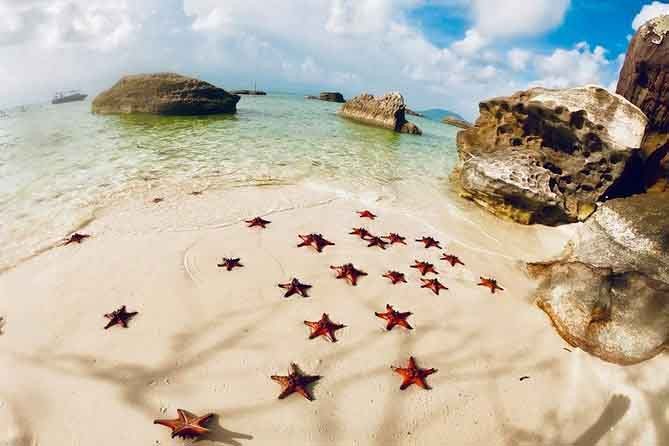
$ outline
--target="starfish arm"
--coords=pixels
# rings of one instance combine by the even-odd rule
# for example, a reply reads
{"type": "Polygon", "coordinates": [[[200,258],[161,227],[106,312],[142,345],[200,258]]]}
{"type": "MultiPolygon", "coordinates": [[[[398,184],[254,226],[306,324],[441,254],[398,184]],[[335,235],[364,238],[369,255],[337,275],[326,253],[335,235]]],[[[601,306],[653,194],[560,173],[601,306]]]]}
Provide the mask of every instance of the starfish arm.
{"type": "Polygon", "coordinates": [[[294,390],[308,400],[311,401],[315,400],[314,399],[314,397],[303,387],[298,387],[294,390]]]}
{"type": "Polygon", "coordinates": [[[109,321],[104,328],[106,330],[112,327],[115,323],[113,319],[109,321]]]}
{"type": "Polygon", "coordinates": [[[399,320],[398,322],[397,320],[397,325],[399,325],[407,329],[411,330],[414,328],[405,320],[399,320]]]}
{"type": "Polygon", "coordinates": [[[291,385],[284,388],[280,394],[279,393],[278,399],[282,400],[283,399],[284,399],[296,391],[295,387],[291,385]]]}
{"type": "Polygon", "coordinates": [[[386,328],[387,331],[391,331],[393,329],[396,324],[395,320],[389,319],[387,323],[386,328]]]}
{"type": "Polygon", "coordinates": [[[400,390],[405,390],[413,383],[411,379],[405,377],[400,387],[400,390]]]}
{"type": "Polygon", "coordinates": [[[165,426],[173,430],[174,431],[178,430],[182,425],[183,427],[183,420],[179,419],[174,420],[162,419],[157,419],[152,423],[165,426]]]}
{"type": "Polygon", "coordinates": [[[417,384],[420,387],[426,390],[429,390],[430,388],[426,381],[425,382],[424,377],[416,377],[413,381],[413,383],[417,384]]]}

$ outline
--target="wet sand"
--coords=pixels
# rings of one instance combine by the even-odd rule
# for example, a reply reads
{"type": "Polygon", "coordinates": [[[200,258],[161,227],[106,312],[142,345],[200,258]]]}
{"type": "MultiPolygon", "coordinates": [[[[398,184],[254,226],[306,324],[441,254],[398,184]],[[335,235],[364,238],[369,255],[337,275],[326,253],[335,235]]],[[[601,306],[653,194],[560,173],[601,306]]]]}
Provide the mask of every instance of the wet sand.
{"type": "Polygon", "coordinates": [[[523,261],[546,259],[560,252],[573,228],[524,227],[500,221],[465,203],[434,201],[415,191],[395,199],[358,198],[302,185],[211,190],[200,196],[172,196],[160,190],[106,210],[82,231],[93,235],[81,244],[52,249],[0,275],[0,317],[6,318],[0,339],[0,431],[10,445],[63,444],[179,444],[165,427],[151,424],[155,418],[174,418],[177,408],[217,415],[201,445],[327,444],[396,445],[426,444],[489,445],[659,445],[669,443],[667,358],[663,355],[638,366],[621,367],[603,362],[565,344],[531,300],[535,284],[524,275],[523,261]],[[322,378],[313,388],[314,402],[295,395],[279,402],[280,387],[269,376],[286,374],[291,362],[322,378]],[[426,391],[414,386],[403,392],[391,366],[404,366],[412,354],[420,367],[439,369],[427,379],[433,390],[426,391]],[[304,320],[317,321],[323,312],[347,327],[337,332],[338,343],[309,339],[304,320]],[[408,244],[372,249],[348,232],[360,225],[381,236],[394,231],[406,236],[408,244]],[[434,262],[439,280],[450,289],[438,295],[420,287],[419,272],[409,267],[415,259],[434,262]],[[389,333],[374,312],[384,311],[386,303],[412,314],[413,331],[396,328],[389,333]],[[335,278],[330,266],[351,262],[368,273],[355,288],[335,278]],[[139,312],[126,329],[117,326],[104,331],[105,315],[122,305],[139,312]],[[296,277],[312,286],[309,298],[284,299],[277,285],[296,277]],[[320,254],[309,248],[297,248],[299,234],[318,232],[336,244],[320,254]],[[477,284],[480,276],[496,278],[505,291],[494,295],[477,284]],[[245,267],[228,272],[216,267],[222,257],[240,257],[245,267]],[[391,268],[406,273],[408,284],[394,285],[380,276],[391,268]],[[264,230],[247,228],[241,220],[260,215],[273,222],[264,230]],[[425,249],[413,239],[433,235],[446,249],[425,249]],[[467,266],[452,267],[438,258],[445,252],[458,255],[467,266]],[[375,221],[361,220],[355,211],[369,209],[379,216],[375,221]],[[150,203],[157,195],[166,198],[162,203],[150,203]]]}

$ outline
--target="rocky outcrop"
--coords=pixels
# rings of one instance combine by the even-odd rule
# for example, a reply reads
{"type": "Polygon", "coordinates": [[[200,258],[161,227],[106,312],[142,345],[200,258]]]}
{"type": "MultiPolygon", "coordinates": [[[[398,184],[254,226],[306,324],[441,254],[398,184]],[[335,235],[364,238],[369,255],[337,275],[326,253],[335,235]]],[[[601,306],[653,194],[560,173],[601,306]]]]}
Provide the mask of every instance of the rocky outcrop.
{"type": "Polygon", "coordinates": [[[199,115],[225,113],[236,113],[236,105],[240,98],[210,84],[200,80],[171,73],[158,73],[127,76],[118,81],[113,87],[97,96],[91,105],[93,113],[110,114],[145,113],[167,115],[199,115]]]}
{"type": "Polygon", "coordinates": [[[346,102],[342,107],[339,114],[344,117],[362,123],[392,130],[401,133],[422,134],[421,130],[415,125],[407,121],[405,116],[406,110],[404,99],[399,92],[390,93],[378,98],[366,93],[356,97],[346,102]]]}
{"type": "Polygon", "coordinates": [[[323,101],[333,102],[338,103],[344,103],[346,102],[342,94],[338,92],[321,92],[319,96],[319,99],[323,101]]]}
{"type": "Polygon", "coordinates": [[[405,108],[405,114],[410,116],[423,117],[424,117],[424,115],[420,113],[415,111],[408,108],[405,108]]]}
{"type": "Polygon", "coordinates": [[[453,116],[446,116],[442,121],[443,123],[463,129],[468,129],[472,127],[474,126],[470,123],[462,119],[457,118],[453,116]]]}
{"type": "Polygon", "coordinates": [[[267,95],[267,93],[263,91],[257,90],[250,90],[244,89],[242,90],[235,90],[231,92],[231,94],[238,95],[261,96],[263,96],[267,95]]]}
{"type": "Polygon", "coordinates": [[[527,265],[530,275],[541,280],[537,295],[537,303],[547,314],[562,337],[575,347],[581,348],[605,360],[621,364],[633,364],[651,358],[665,349],[669,340],[669,218],[669,194],[644,194],[606,202],[581,229],[560,259],[527,265]]]}
{"type": "Polygon", "coordinates": [[[557,90],[537,88],[517,93],[512,96],[493,99],[480,104],[480,115],[474,127],[460,132],[457,137],[460,162],[454,178],[459,181],[464,196],[473,200],[497,215],[508,217],[525,224],[539,223],[551,225],[584,220],[596,209],[597,203],[606,199],[628,195],[642,190],[642,158],[640,147],[648,119],[638,108],[620,96],[611,94],[603,88],[588,86],[580,88],[557,90]]]}

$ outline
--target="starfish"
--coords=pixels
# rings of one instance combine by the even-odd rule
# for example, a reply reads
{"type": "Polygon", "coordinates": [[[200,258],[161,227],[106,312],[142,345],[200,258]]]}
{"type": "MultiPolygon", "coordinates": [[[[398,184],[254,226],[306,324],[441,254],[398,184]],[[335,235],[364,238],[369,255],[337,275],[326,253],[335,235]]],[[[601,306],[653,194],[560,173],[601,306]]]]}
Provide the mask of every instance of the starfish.
{"type": "Polygon", "coordinates": [[[454,267],[458,264],[465,266],[463,265],[465,265],[457,256],[448,254],[443,254],[442,258],[440,259],[446,261],[451,264],[452,267],[454,267]]]}
{"type": "Polygon", "coordinates": [[[369,210],[365,210],[363,211],[358,211],[360,218],[368,218],[372,220],[374,220],[377,216],[370,211],[369,210]]]}
{"type": "Polygon", "coordinates": [[[320,234],[310,234],[306,235],[299,235],[299,238],[303,241],[297,245],[298,247],[311,246],[318,252],[322,252],[325,247],[330,246],[334,246],[335,244],[327,240],[320,234]]]}
{"type": "Polygon", "coordinates": [[[271,376],[271,379],[279,383],[282,387],[282,391],[278,398],[283,399],[294,393],[298,393],[310,401],[313,401],[313,397],[310,393],[307,388],[310,384],[320,379],[322,376],[314,376],[306,375],[301,372],[296,364],[291,363],[291,370],[288,376],[271,376]]]}
{"type": "Polygon", "coordinates": [[[481,282],[476,285],[481,286],[482,286],[486,287],[490,289],[492,294],[493,294],[497,291],[495,290],[504,291],[504,289],[500,287],[495,279],[480,277],[481,282]]]}
{"type": "Polygon", "coordinates": [[[395,244],[397,243],[406,245],[406,237],[404,237],[396,233],[391,233],[384,237],[384,238],[388,239],[388,240],[390,244],[395,244]]]}
{"type": "Polygon", "coordinates": [[[356,269],[352,263],[350,263],[340,266],[331,266],[329,268],[337,271],[336,279],[344,279],[348,281],[351,285],[355,286],[357,285],[357,281],[360,276],[367,276],[368,274],[360,270],[356,269]]]}
{"type": "Polygon", "coordinates": [[[440,242],[431,237],[424,237],[420,239],[416,239],[417,242],[420,242],[425,244],[425,248],[428,249],[432,247],[435,247],[441,249],[440,242]]]}
{"type": "Polygon", "coordinates": [[[105,330],[111,327],[120,324],[124,328],[128,328],[127,324],[129,320],[139,313],[137,312],[127,312],[125,304],[123,306],[109,314],[103,315],[110,320],[104,328],[105,330]]]}
{"type": "Polygon", "coordinates": [[[426,377],[437,372],[437,370],[433,368],[427,369],[422,369],[417,367],[414,357],[410,357],[408,363],[407,368],[391,367],[394,372],[402,376],[403,380],[400,389],[404,390],[413,384],[415,384],[424,389],[430,389],[425,380],[426,377]]]}
{"type": "Polygon", "coordinates": [[[368,247],[370,247],[377,246],[383,250],[385,250],[388,243],[379,237],[373,236],[367,240],[369,241],[368,247]]]}
{"type": "Polygon", "coordinates": [[[430,263],[422,261],[415,260],[415,264],[409,267],[420,270],[422,276],[424,276],[428,274],[429,273],[440,274],[434,269],[434,265],[430,263]]]}
{"type": "Polygon", "coordinates": [[[250,220],[245,220],[245,221],[248,225],[249,228],[254,227],[260,227],[264,229],[267,227],[265,226],[271,223],[271,222],[260,217],[256,217],[250,220]]]}
{"type": "Polygon", "coordinates": [[[394,310],[392,306],[387,304],[385,313],[381,313],[375,312],[375,315],[380,318],[387,320],[386,330],[388,331],[392,330],[396,326],[400,326],[410,330],[414,328],[405,320],[413,314],[410,312],[399,312],[394,310]]]}
{"type": "Polygon", "coordinates": [[[307,290],[311,288],[311,285],[304,284],[300,282],[297,278],[293,278],[290,283],[281,284],[277,285],[281,288],[287,290],[283,297],[288,298],[295,294],[298,294],[303,297],[308,297],[307,290]]]}
{"type": "Polygon", "coordinates": [[[350,235],[354,235],[359,237],[364,240],[373,235],[366,229],[361,227],[359,228],[353,228],[352,232],[349,233],[350,235]]]}
{"type": "Polygon", "coordinates": [[[390,279],[393,285],[400,283],[400,282],[407,283],[406,279],[404,274],[396,271],[388,271],[381,277],[384,277],[390,279]]]}
{"type": "Polygon", "coordinates": [[[172,430],[171,438],[180,437],[184,439],[191,438],[196,438],[211,431],[203,426],[215,415],[211,413],[202,416],[198,416],[192,413],[182,409],[177,409],[178,418],[173,420],[163,419],[154,420],[154,424],[164,425],[172,430]]]}
{"type": "Polygon", "coordinates": [[[68,245],[73,243],[77,243],[79,244],[85,239],[90,237],[91,236],[87,234],[75,233],[68,238],[66,239],[64,245],[68,245]]]}
{"type": "Polygon", "coordinates": [[[157,197],[152,200],[152,201],[155,205],[156,204],[160,203],[164,201],[164,199],[160,197],[157,197]]]}
{"type": "Polygon", "coordinates": [[[217,264],[218,267],[223,268],[223,267],[227,269],[227,271],[231,271],[236,267],[241,267],[245,266],[240,263],[241,258],[223,258],[221,263],[217,264]]]}
{"type": "Polygon", "coordinates": [[[315,322],[308,321],[304,321],[304,324],[311,328],[311,333],[309,337],[310,340],[321,336],[325,336],[327,338],[332,342],[337,342],[335,335],[336,331],[345,327],[345,325],[332,322],[329,318],[328,314],[323,313],[321,319],[315,322]]]}
{"type": "Polygon", "coordinates": [[[426,280],[428,279],[421,279],[422,283],[424,284],[420,287],[423,288],[427,288],[431,290],[436,294],[439,295],[441,289],[442,290],[448,290],[448,288],[441,284],[438,279],[426,280]]]}

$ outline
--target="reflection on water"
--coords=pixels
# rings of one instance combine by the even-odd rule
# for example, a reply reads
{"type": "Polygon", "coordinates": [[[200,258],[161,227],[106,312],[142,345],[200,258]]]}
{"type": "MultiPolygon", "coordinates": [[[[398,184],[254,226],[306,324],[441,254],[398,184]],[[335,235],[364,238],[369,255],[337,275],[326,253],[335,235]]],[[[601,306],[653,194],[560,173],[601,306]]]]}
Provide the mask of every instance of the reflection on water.
{"type": "Polygon", "coordinates": [[[243,97],[236,116],[180,117],[161,117],[149,115],[117,116],[98,116],[90,114],[90,102],[37,106],[6,111],[0,122],[0,205],[3,209],[3,222],[0,226],[0,242],[3,247],[0,268],[59,238],[93,215],[96,209],[152,182],[188,189],[193,181],[205,179],[210,187],[294,183],[307,180],[342,185],[354,192],[373,190],[401,181],[432,182],[435,186],[449,173],[455,161],[455,128],[413,117],[414,121],[424,130],[424,136],[402,135],[349,122],[336,116],[337,104],[305,100],[298,96],[270,96],[264,97],[243,97]]]}

